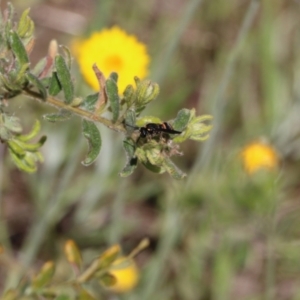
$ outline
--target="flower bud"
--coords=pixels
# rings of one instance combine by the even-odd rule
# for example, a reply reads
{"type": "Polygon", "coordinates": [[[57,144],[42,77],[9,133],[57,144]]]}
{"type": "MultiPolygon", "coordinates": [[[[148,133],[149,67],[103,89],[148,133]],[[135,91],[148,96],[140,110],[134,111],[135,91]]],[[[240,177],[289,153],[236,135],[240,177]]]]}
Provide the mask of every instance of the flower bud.
{"type": "Polygon", "coordinates": [[[159,92],[159,86],[157,83],[153,83],[149,80],[144,80],[140,82],[139,82],[137,86],[137,97],[136,102],[140,107],[145,105],[153,100],[158,96],[159,92]]]}

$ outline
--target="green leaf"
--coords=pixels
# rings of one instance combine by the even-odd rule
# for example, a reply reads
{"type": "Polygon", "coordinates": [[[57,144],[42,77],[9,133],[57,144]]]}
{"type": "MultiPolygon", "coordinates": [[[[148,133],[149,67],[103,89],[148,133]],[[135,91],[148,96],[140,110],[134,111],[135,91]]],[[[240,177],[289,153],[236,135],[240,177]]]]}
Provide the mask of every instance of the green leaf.
{"type": "Polygon", "coordinates": [[[11,131],[10,131],[6,128],[4,126],[0,125],[0,140],[3,142],[8,140],[12,138],[12,134],[11,131]]]}
{"type": "Polygon", "coordinates": [[[18,143],[18,141],[12,139],[7,142],[9,149],[15,153],[16,154],[20,156],[24,156],[25,155],[25,151],[22,146],[18,143]]]}
{"type": "Polygon", "coordinates": [[[72,59],[71,53],[69,48],[63,45],[61,47],[64,52],[65,55],[67,59],[66,63],[69,70],[71,69],[72,59]]]}
{"type": "Polygon", "coordinates": [[[53,96],[55,96],[62,90],[62,86],[58,78],[57,72],[53,72],[51,77],[50,79],[49,90],[49,94],[53,96]]]}
{"type": "Polygon", "coordinates": [[[195,110],[193,109],[191,110],[187,109],[183,109],[179,111],[173,123],[173,126],[174,130],[183,131],[187,126],[189,122],[194,115],[195,114],[195,110]]]}
{"type": "Polygon", "coordinates": [[[125,102],[127,105],[127,107],[131,107],[135,101],[136,99],[136,94],[134,89],[132,85],[128,85],[125,89],[123,93],[124,98],[125,102]]]}
{"type": "Polygon", "coordinates": [[[30,17],[28,16],[30,9],[30,7],[23,12],[21,16],[18,24],[17,31],[18,35],[23,38],[26,37],[28,37],[32,35],[34,30],[34,24],[30,17]]]}
{"type": "Polygon", "coordinates": [[[17,154],[10,148],[9,147],[9,152],[11,157],[15,164],[19,169],[28,173],[33,173],[37,171],[36,165],[28,164],[28,163],[25,159],[24,161],[24,156],[21,156],[17,154]]]}
{"type": "Polygon", "coordinates": [[[11,30],[9,33],[9,42],[10,48],[11,48],[18,63],[18,69],[22,67],[22,65],[30,63],[29,62],[29,61],[27,53],[25,48],[20,38],[16,32],[11,30]]]}
{"type": "Polygon", "coordinates": [[[100,279],[101,282],[104,287],[109,287],[114,286],[117,282],[117,280],[115,276],[111,274],[107,273],[106,273],[102,275],[100,279]]]}
{"type": "Polygon", "coordinates": [[[80,288],[78,298],[78,300],[96,300],[96,298],[95,298],[91,295],[90,294],[90,293],[81,287],[80,288]]]}
{"type": "Polygon", "coordinates": [[[144,116],[144,117],[137,119],[136,124],[137,126],[142,127],[149,123],[153,123],[160,124],[162,123],[162,120],[160,118],[151,116],[144,116]]]}
{"type": "Polygon", "coordinates": [[[143,162],[143,165],[149,170],[154,173],[158,173],[160,174],[165,172],[166,171],[163,167],[159,166],[153,165],[148,161],[147,162],[143,162]]]}
{"type": "Polygon", "coordinates": [[[118,81],[118,74],[116,72],[112,72],[109,76],[109,78],[113,80],[117,83],[118,81]]]}
{"type": "Polygon", "coordinates": [[[130,109],[126,111],[125,118],[125,127],[127,131],[127,134],[131,135],[135,129],[136,125],[135,124],[136,120],[135,111],[130,109]]]}
{"type": "Polygon", "coordinates": [[[17,141],[20,146],[26,151],[35,152],[46,142],[47,138],[46,136],[42,136],[38,142],[36,143],[31,143],[33,144],[22,142],[24,141],[17,140],[19,141],[17,141]]]}
{"type": "Polygon", "coordinates": [[[126,177],[132,174],[135,169],[137,166],[138,160],[136,156],[135,155],[135,148],[136,150],[135,144],[133,140],[129,138],[127,138],[127,139],[123,141],[123,146],[126,153],[127,158],[127,162],[125,166],[121,172],[120,171],[120,176],[122,177],[126,177]]]}
{"type": "Polygon", "coordinates": [[[170,158],[166,157],[164,161],[163,165],[166,170],[171,176],[173,178],[178,180],[183,178],[186,177],[186,174],[182,171],[174,164],[170,158]]]}
{"type": "Polygon", "coordinates": [[[34,125],[32,129],[28,134],[24,135],[19,135],[18,138],[19,140],[24,142],[28,141],[32,139],[37,135],[40,130],[40,122],[37,120],[36,120],[34,125]]]}
{"type": "Polygon", "coordinates": [[[64,109],[62,109],[57,113],[47,114],[43,116],[44,119],[50,122],[57,122],[66,121],[70,119],[72,115],[73,114],[69,111],[64,109]]]}
{"type": "Polygon", "coordinates": [[[55,63],[58,79],[61,85],[63,92],[64,92],[65,100],[64,102],[67,104],[71,104],[72,101],[74,97],[74,88],[70,72],[68,68],[64,58],[60,55],[55,56],[55,63]]]}
{"type": "Polygon", "coordinates": [[[143,107],[148,103],[152,101],[158,96],[159,92],[159,87],[157,83],[154,83],[149,80],[145,79],[147,80],[140,81],[137,83],[136,96],[136,103],[135,103],[137,107],[143,107]]]}
{"type": "Polygon", "coordinates": [[[45,67],[47,63],[47,59],[48,58],[44,57],[40,59],[31,70],[31,71],[35,76],[39,76],[45,68],[45,67]]]}
{"type": "Polygon", "coordinates": [[[119,116],[119,112],[120,108],[119,109],[120,103],[120,101],[118,93],[118,89],[116,81],[111,78],[110,78],[106,80],[106,83],[105,88],[108,99],[110,101],[110,105],[112,112],[112,121],[115,122],[116,122],[119,116]]]}
{"type": "Polygon", "coordinates": [[[51,261],[45,262],[38,274],[33,278],[32,283],[32,287],[35,289],[39,289],[45,286],[50,283],[54,275],[55,271],[55,266],[53,262],[51,261]]]}
{"type": "Polygon", "coordinates": [[[46,89],[38,78],[34,75],[30,73],[28,73],[27,72],[26,77],[29,82],[30,83],[38,89],[41,95],[43,100],[45,101],[47,97],[47,93],[46,89]]]}
{"type": "Polygon", "coordinates": [[[16,71],[18,72],[10,72],[11,78],[15,85],[17,89],[22,86],[25,82],[26,74],[30,64],[29,63],[25,63],[17,70],[16,71]]]}
{"type": "Polygon", "coordinates": [[[63,294],[58,296],[54,299],[57,300],[71,300],[71,297],[67,295],[66,295],[63,294]]]}
{"type": "Polygon", "coordinates": [[[97,127],[93,122],[85,120],[84,119],[82,124],[83,128],[83,134],[85,138],[86,138],[88,142],[89,148],[86,158],[82,162],[83,165],[87,166],[94,162],[96,159],[100,151],[102,142],[101,139],[100,133],[97,127]]]}
{"type": "Polygon", "coordinates": [[[98,100],[99,94],[100,93],[96,93],[94,94],[88,95],[83,101],[80,105],[80,109],[81,108],[88,111],[94,112],[95,110],[95,106],[98,100]]]}
{"type": "MultiPolygon", "coordinates": [[[[163,162],[165,158],[162,154],[161,150],[158,144],[156,145],[158,146],[152,148],[148,150],[146,150],[146,155],[149,162],[153,165],[158,166],[162,166],[163,162]]],[[[147,145],[148,144],[144,145],[147,146],[147,145]]]]}
{"type": "Polygon", "coordinates": [[[16,133],[21,133],[22,131],[22,127],[20,123],[20,119],[18,117],[12,116],[6,114],[2,114],[4,126],[10,131],[16,133]]]}

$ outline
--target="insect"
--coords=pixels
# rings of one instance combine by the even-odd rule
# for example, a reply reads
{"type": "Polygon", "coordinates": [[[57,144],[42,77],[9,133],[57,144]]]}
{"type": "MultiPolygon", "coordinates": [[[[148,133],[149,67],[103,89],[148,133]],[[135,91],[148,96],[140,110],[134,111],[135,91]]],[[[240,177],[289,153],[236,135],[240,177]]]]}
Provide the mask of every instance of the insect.
{"type": "Polygon", "coordinates": [[[179,131],[174,130],[170,124],[166,122],[162,122],[164,123],[149,123],[147,124],[143,127],[137,127],[126,124],[129,126],[139,130],[140,134],[139,138],[144,138],[149,137],[151,138],[155,136],[162,136],[163,133],[170,134],[181,134],[181,132],[179,131]]]}

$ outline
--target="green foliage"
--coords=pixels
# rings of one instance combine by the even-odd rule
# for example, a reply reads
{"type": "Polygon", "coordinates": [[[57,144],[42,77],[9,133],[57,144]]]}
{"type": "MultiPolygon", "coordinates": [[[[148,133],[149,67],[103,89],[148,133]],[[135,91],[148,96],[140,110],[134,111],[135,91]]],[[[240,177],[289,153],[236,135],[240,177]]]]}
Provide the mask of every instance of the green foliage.
{"type": "Polygon", "coordinates": [[[83,134],[86,139],[87,139],[89,147],[89,150],[86,157],[82,163],[82,164],[87,166],[94,162],[98,155],[100,151],[101,147],[101,142],[102,144],[100,133],[97,127],[93,122],[85,120],[84,119],[82,124],[83,130],[83,134]]]}
{"type": "MultiPolygon", "coordinates": [[[[95,161],[100,151],[102,143],[100,133],[95,123],[101,123],[113,130],[125,133],[124,147],[127,159],[127,163],[120,175],[124,177],[131,175],[139,162],[146,166],[149,170],[161,173],[166,172],[176,179],[182,179],[185,175],[169,158],[174,155],[182,155],[177,144],[189,139],[200,141],[207,140],[211,125],[206,123],[211,120],[210,116],[196,117],[195,110],[182,109],[174,120],[169,121],[170,126],[182,133],[176,136],[168,133],[150,134],[146,137],[140,137],[139,127],[145,127],[149,123],[162,124],[161,118],[155,116],[139,117],[149,103],[156,99],[159,93],[159,85],[148,80],[141,80],[135,77],[136,87],[129,85],[125,90],[122,98],[119,94],[117,82],[119,75],[113,72],[107,80],[95,64],[93,68],[101,89],[99,93],[88,95],[84,97],[75,95],[71,71],[71,56],[69,51],[66,47],[62,47],[62,54],[58,54],[58,47],[56,41],[51,41],[47,56],[41,60],[32,70],[28,55],[31,50],[33,42],[34,23],[29,16],[29,9],[25,10],[17,24],[13,22],[13,8],[10,4],[6,13],[8,17],[1,25],[0,37],[5,43],[1,49],[0,70],[0,100],[7,101],[19,95],[25,95],[42,101],[59,109],[58,113],[45,114],[44,119],[51,122],[66,121],[74,114],[82,118],[82,128],[84,137],[88,140],[89,149],[83,164],[87,166],[95,161]],[[109,111],[109,117],[102,117],[107,115],[109,111]]],[[[1,140],[8,145],[12,159],[19,168],[28,172],[36,172],[36,163],[41,160],[41,155],[38,151],[47,138],[43,137],[36,144],[26,144],[18,138],[21,128],[17,117],[7,118],[4,108],[2,107],[1,140]]]]}
{"type": "Polygon", "coordinates": [[[65,60],[62,55],[57,55],[55,58],[55,66],[57,73],[58,80],[62,88],[64,95],[64,102],[67,104],[71,104],[72,101],[74,97],[74,87],[72,82],[71,75],[70,71],[65,60]]]}

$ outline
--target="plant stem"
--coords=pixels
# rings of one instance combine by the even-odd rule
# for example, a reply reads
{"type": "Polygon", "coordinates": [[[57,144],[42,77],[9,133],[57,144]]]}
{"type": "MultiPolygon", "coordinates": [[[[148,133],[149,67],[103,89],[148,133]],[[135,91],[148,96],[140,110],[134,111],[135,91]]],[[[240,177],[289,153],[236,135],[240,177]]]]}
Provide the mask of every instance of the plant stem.
{"type": "Polygon", "coordinates": [[[118,132],[126,132],[126,131],[122,124],[116,124],[111,121],[92,112],[87,111],[82,109],[79,107],[74,107],[66,104],[62,101],[56,98],[49,95],[47,97],[46,101],[44,101],[39,93],[29,90],[23,91],[24,96],[29,96],[29,97],[40,102],[48,104],[57,108],[58,109],[63,109],[73,113],[81,117],[93,122],[97,122],[102,124],[111,129],[118,132]]]}

